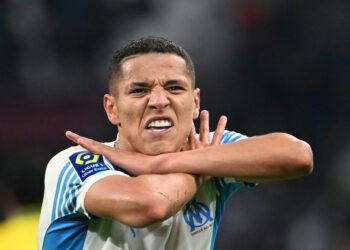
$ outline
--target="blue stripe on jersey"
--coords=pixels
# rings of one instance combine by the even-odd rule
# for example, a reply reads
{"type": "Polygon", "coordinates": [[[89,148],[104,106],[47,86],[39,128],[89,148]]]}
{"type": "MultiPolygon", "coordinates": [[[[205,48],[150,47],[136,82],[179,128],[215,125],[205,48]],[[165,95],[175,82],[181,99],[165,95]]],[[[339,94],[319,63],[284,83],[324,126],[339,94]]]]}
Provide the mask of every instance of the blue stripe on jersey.
{"type": "Polygon", "coordinates": [[[225,143],[226,142],[228,137],[230,136],[230,132],[228,131],[224,131],[224,133],[221,140],[221,143],[225,143]]]}
{"type": "Polygon", "coordinates": [[[219,192],[218,197],[218,199],[222,200],[225,204],[227,201],[232,195],[234,193],[242,187],[246,185],[245,184],[241,182],[234,182],[226,183],[223,177],[216,177],[215,180],[216,185],[219,192]]]}
{"type": "Polygon", "coordinates": [[[56,193],[54,198],[54,202],[51,221],[53,221],[60,217],[66,215],[75,211],[76,207],[76,196],[77,192],[81,187],[81,182],[77,174],[70,163],[67,163],[62,170],[59,177],[56,187],[56,193]]]}
{"type": "Polygon", "coordinates": [[[56,216],[56,210],[58,198],[60,190],[60,184],[62,181],[62,179],[66,171],[70,165],[70,163],[67,163],[63,168],[58,179],[56,186],[56,190],[54,200],[52,212],[51,219],[51,221],[55,220],[56,216]]]}
{"type": "Polygon", "coordinates": [[[242,137],[242,135],[239,135],[232,137],[232,141],[236,141],[242,137]]]}
{"type": "Polygon", "coordinates": [[[221,144],[224,144],[237,141],[240,139],[246,138],[247,137],[239,133],[233,131],[229,131],[225,130],[221,140],[221,144]]]}
{"type": "Polygon", "coordinates": [[[234,193],[240,189],[245,184],[241,183],[230,183],[226,184],[223,178],[219,177],[215,177],[217,178],[214,178],[216,186],[219,192],[216,199],[216,205],[215,218],[211,241],[210,250],[214,249],[214,245],[217,233],[218,227],[224,211],[224,207],[227,201],[232,195],[234,193]]]}
{"type": "Polygon", "coordinates": [[[51,249],[60,250],[79,250],[83,249],[84,244],[87,233],[89,219],[83,214],[76,213],[61,217],[51,223],[45,235],[43,243],[43,250],[53,250],[51,249]]]}
{"type": "Polygon", "coordinates": [[[57,208],[57,216],[55,219],[64,215],[63,212],[63,210],[64,196],[67,191],[69,187],[69,183],[68,180],[72,177],[73,171],[72,167],[71,169],[70,167],[67,172],[66,170],[66,174],[62,182],[61,184],[60,182],[61,187],[59,188],[61,189],[58,201],[57,208]]]}
{"type": "Polygon", "coordinates": [[[60,216],[61,216],[64,214],[66,209],[65,205],[70,199],[69,194],[71,190],[71,182],[74,175],[72,168],[67,174],[64,183],[66,184],[63,186],[64,190],[62,190],[59,202],[59,211],[61,211],[60,216]]]}
{"type": "Polygon", "coordinates": [[[73,202],[76,192],[80,187],[80,181],[78,175],[74,174],[76,175],[72,175],[73,178],[69,182],[70,187],[68,192],[66,192],[65,198],[63,206],[64,214],[69,214],[69,213],[74,211],[75,205],[73,202]]]}
{"type": "Polygon", "coordinates": [[[77,205],[76,202],[76,195],[77,191],[81,188],[81,183],[79,178],[78,177],[77,175],[76,179],[77,178],[74,182],[75,183],[75,187],[71,197],[72,197],[72,200],[70,204],[71,208],[70,212],[73,212],[77,205]],[[78,185],[79,183],[79,187],[78,185]]]}

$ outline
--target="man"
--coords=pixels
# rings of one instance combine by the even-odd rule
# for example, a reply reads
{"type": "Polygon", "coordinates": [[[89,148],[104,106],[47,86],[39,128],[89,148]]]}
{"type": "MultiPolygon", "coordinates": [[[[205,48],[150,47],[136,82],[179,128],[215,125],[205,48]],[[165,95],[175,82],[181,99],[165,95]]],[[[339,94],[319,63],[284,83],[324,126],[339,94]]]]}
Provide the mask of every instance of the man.
{"type": "Polygon", "coordinates": [[[199,89],[195,87],[195,76],[193,63],[187,53],[176,44],[163,38],[147,37],[130,43],[116,52],[110,65],[109,86],[109,94],[104,95],[104,107],[110,122],[118,128],[118,135],[115,142],[103,144],[70,132],[65,133],[68,138],[81,145],[69,148],[56,155],[48,164],[45,180],[45,192],[39,227],[39,247],[43,249],[213,249],[218,225],[227,199],[241,187],[258,183],[301,177],[311,173],[313,168],[312,152],[308,144],[286,133],[275,133],[248,138],[238,133],[225,130],[227,117],[223,116],[219,119],[215,132],[209,132],[209,113],[205,111],[200,112],[200,100],[199,89]],[[193,121],[200,116],[199,134],[197,137],[193,121]]]}

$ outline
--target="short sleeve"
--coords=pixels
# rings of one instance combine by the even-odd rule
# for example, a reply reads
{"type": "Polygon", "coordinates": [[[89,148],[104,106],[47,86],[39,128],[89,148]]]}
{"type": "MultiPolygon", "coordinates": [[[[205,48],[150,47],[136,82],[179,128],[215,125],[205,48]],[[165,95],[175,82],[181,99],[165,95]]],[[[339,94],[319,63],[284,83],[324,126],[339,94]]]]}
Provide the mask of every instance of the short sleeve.
{"type": "Polygon", "coordinates": [[[225,130],[222,137],[221,142],[221,144],[225,144],[234,142],[248,138],[246,135],[241,134],[234,131],[231,131],[225,130]]]}
{"type": "MultiPolygon", "coordinates": [[[[238,190],[243,187],[253,187],[257,184],[253,183],[242,182],[231,177],[219,177],[215,178],[215,183],[221,198],[226,202],[227,199],[234,193],[238,190]]],[[[225,144],[232,143],[248,138],[247,136],[237,132],[225,130],[222,137],[221,142],[221,144],[225,144]]]]}
{"type": "Polygon", "coordinates": [[[53,221],[67,215],[79,213],[83,214],[90,219],[91,218],[84,206],[84,202],[85,196],[90,187],[99,180],[105,177],[113,175],[126,175],[114,167],[106,158],[101,155],[93,154],[88,151],[79,151],[70,155],[63,168],[60,169],[55,187],[52,210],[51,221],[53,221]]]}
{"type": "Polygon", "coordinates": [[[236,191],[237,191],[243,187],[244,187],[244,183],[235,181],[234,178],[224,177],[215,177],[214,180],[216,188],[218,192],[218,196],[224,204],[236,191]]]}

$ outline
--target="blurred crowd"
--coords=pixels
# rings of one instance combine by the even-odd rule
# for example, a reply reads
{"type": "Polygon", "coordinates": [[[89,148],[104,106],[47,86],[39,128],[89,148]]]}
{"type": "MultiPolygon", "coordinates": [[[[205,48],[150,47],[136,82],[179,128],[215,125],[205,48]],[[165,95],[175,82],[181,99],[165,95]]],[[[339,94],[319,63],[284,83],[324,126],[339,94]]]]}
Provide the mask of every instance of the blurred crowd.
{"type": "Polygon", "coordinates": [[[196,66],[198,86],[201,90],[202,107],[210,111],[212,127],[222,113],[229,117],[228,128],[250,136],[275,131],[288,132],[310,143],[313,148],[315,169],[311,176],[298,180],[260,185],[254,188],[240,191],[230,201],[222,221],[215,249],[236,249],[240,250],[263,249],[309,250],[346,249],[350,246],[350,181],[350,66],[350,2],[345,0],[324,1],[246,0],[182,0],[172,1],[150,0],[32,0],[24,4],[19,0],[2,0],[0,4],[0,81],[2,92],[0,103],[0,230],[13,216],[27,209],[39,211],[43,192],[44,171],[48,160],[57,152],[72,144],[63,135],[69,129],[102,141],[114,140],[115,128],[107,122],[102,106],[102,96],[107,90],[107,66],[113,51],[132,39],[147,35],[160,35],[175,41],[189,52],[196,66]]]}

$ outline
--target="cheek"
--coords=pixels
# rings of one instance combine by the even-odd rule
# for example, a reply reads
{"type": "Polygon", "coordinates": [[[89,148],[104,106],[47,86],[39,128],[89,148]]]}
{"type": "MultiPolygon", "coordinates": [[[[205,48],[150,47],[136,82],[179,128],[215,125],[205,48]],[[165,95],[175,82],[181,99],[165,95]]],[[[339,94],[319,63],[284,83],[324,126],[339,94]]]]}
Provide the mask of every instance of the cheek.
{"type": "Polygon", "coordinates": [[[138,110],[136,106],[135,108],[135,105],[124,103],[119,106],[120,118],[120,119],[122,126],[129,126],[135,123],[140,115],[138,114],[138,110]],[[128,125],[125,125],[126,124],[128,125]]]}
{"type": "Polygon", "coordinates": [[[136,123],[139,119],[139,115],[135,112],[134,112],[132,108],[130,106],[130,110],[123,113],[124,119],[123,119],[125,124],[129,125],[128,126],[136,123]]]}
{"type": "Polygon", "coordinates": [[[180,106],[182,110],[183,114],[185,114],[186,117],[191,117],[191,121],[192,120],[193,110],[193,104],[192,102],[188,102],[184,101],[180,103],[180,106]]]}
{"type": "Polygon", "coordinates": [[[179,117],[181,120],[181,126],[183,130],[188,135],[192,127],[193,117],[193,104],[189,102],[184,101],[180,101],[182,102],[179,102],[179,106],[180,110],[179,117]]]}

